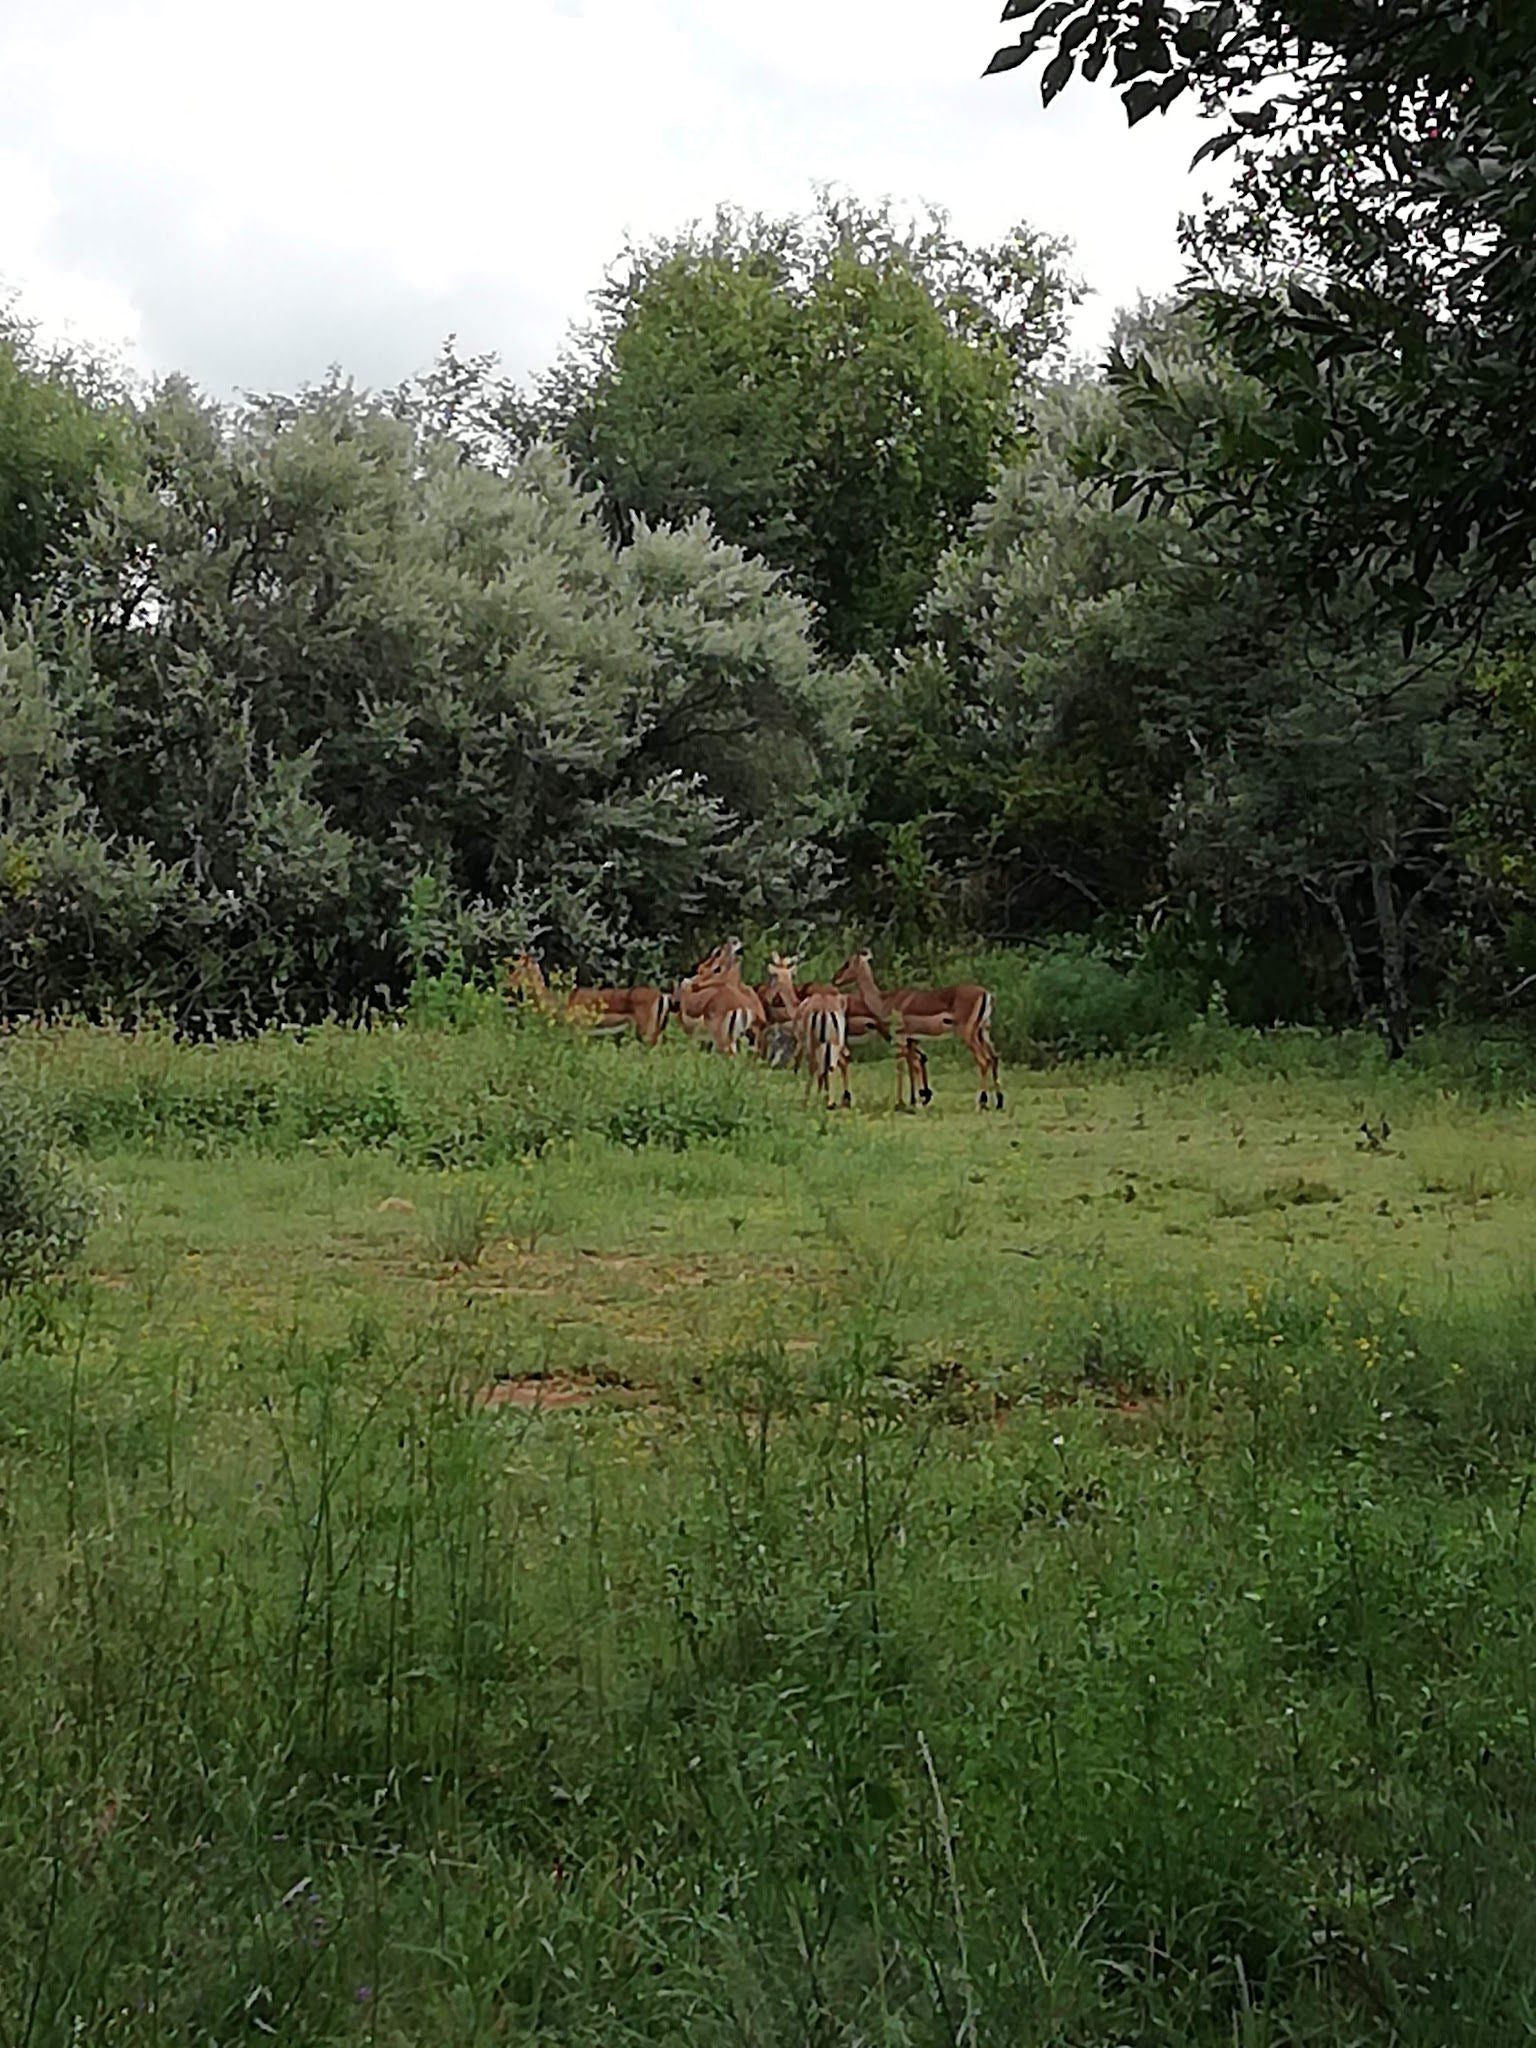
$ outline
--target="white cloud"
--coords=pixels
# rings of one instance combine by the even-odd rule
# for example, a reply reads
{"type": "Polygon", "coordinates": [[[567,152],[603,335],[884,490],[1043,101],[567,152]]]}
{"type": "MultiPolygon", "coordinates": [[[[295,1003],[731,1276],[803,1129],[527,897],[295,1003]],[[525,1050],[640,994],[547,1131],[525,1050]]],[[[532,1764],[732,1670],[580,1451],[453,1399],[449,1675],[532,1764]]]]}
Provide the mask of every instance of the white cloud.
{"type": "Polygon", "coordinates": [[[73,269],[50,254],[61,210],[40,162],[10,149],[0,149],[0,189],[5,195],[5,218],[0,234],[0,300],[10,291],[18,296],[22,313],[37,319],[51,336],[131,356],[136,354],[137,318],[130,296],[99,277],[73,269]]]}
{"type": "Polygon", "coordinates": [[[126,345],[146,369],[184,368],[213,388],[289,386],[338,360],[368,381],[390,381],[427,362],[450,327],[468,348],[496,348],[519,373],[546,361],[624,237],[666,232],[726,199],[769,211],[803,207],[814,181],[946,207],[962,234],[989,239],[1021,218],[1074,239],[1079,269],[1098,292],[1080,321],[1080,340],[1098,342],[1116,305],[1176,278],[1175,216],[1195,195],[1184,173],[1198,135],[1189,119],[1127,126],[1110,94],[1076,87],[1043,112],[1034,78],[980,79],[1001,31],[996,0],[776,0],[775,6],[722,8],[716,0],[440,0],[429,8],[360,0],[270,0],[258,11],[211,8],[206,0],[59,0],[0,30],[8,109],[0,274],[44,321],[126,345]]]}

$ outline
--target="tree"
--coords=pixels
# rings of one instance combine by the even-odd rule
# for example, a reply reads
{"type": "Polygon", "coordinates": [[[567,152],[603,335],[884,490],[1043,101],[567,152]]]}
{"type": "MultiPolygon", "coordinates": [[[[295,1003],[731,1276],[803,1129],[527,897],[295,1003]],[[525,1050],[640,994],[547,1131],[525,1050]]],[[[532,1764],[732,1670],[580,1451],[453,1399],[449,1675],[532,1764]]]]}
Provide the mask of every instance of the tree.
{"type": "Polygon", "coordinates": [[[676,953],[696,926],[736,919],[759,891],[789,903],[827,867],[815,835],[833,818],[860,685],[821,664],[805,607],[767,566],[718,541],[702,520],[676,530],[637,525],[629,547],[613,548],[595,504],[546,448],[502,476],[463,458],[464,449],[335,380],[296,399],[268,398],[230,417],[172,381],[144,407],[137,431],[144,466],[109,495],[84,547],[0,650],[0,999],[15,1008],[139,995],[215,1017],[315,1011],[398,993],[426,941],[486,966],[540,928],[570,964],[606,974],[676,953]]]}
{"type": "Polygon", "coordinates": [[[1416,1009],[1414,971],[1436,964],[1437,936],[1468,879],[1456,827],[1495,757],[1487,722],[1469,691],[1466,653],[1456,645],[1422,646],[1410,657],[1363,621],[1352,635],[1336,622],[1325,638],[1298,621],[1272,664],[1249,681],[1220,724],[1192,736],[1199,754],[1176,794],[1167,823],[1171,883],[1213,902],[1229,926],[1267,925],[1281,908],[1324,962],[1333,946],[1356,1018],[1377,1023],[1394,1053],[1407,1045],[1416,1009]]]}
{"type": "Polygon", "coordinates": [[[1060,271],[1061,246],[1021,228],[995,249],[973,251],[954,239],[941,215],[903,229],[886,209],[868,210],[825,196],[812,219],[768,221],[722,210],[712,227],[625,254],[618,273],[597,299],[597,319],[542,387],[543,419],[573,455],[580,476],[603,491],[617,533],[626,535],[635,519],[678,523],[706,510],[721,536],[778,566],[817,607],[834,654],[887,654],[905,638],[943,548],[955,537],[1023,422],[1034,377],[1061,344],[1072,289],[1060,271]]]}
{"type": "Polygon", "coordinates": [[[913,900],[909,924],[923,899],[998,936],[1075,925],[1104,910],[1138,907],[1158,873],[1163,796],[1144,756],[1135,677],[1105,647],[1104,623],[1156,543],[1156,532],[1113,513],[1106,494],[1084,495],[1073,476],[1072,455],[1112,401],[1096,386],[1084,384],[1047,395],[1038,407],[1034,445],[1003,473],[975,514],[970,533],[945,556],[922,614],[925,648],[895,666],[874,697],[858,775],[865,850],[854,866],[901,885],[913,900]]]}
{"type": "Polygon", "coordinates": [[[60,351],[49,354],[40,346],[35,331],[11,311],[0,307],[0,616],[39,591],[51,552],[75,539],[98,498],[103,477],[124,459],[127,421],[116,395],[101,368],[60,351]]]}
{"type": "MultiPolygon", "coordinates": [[[[951,900],[983,905],[991,929],[1055,928],[1104,913],[1171,912],[1184,927],[1242,941],[1238,1009],[1261,1022],[1306,1000],[1280,956],[1299,959],[1317,1009],[1377,1022],[1395,1049],[1489,906],[1469,845],[1473,807],[1509,799],[1497,770],[1502,747],[1470,651],[1453,633],[1427,634],[1411,659],[1363,598],[1315,616],[1286,594],[1262,545],[1244,559],[1244,529],[1215,493],[1136,512],[1104,481],[1081,485],[1111,446],[1141,459],[1163,436],[1123,394],[1086,382],[1040,405],[1034,445],[1003,477],[941,569],[925,617],[931,646],[924,664],[907,664],[877,701],[871,734],[885,738],[881,706],[902,701],[907,737],[862,789],[868,820],[894,816],[951,878],[951,900]]],[[[1186,313],[1150,307],[1121,322],[1120,342],[1156,351],[1183,411],[1244,419],[1262,394],[1207,342],[1186,313]]]]}
{"type": "Polygon", "coordinates": [[[1076,74],[1093,79],[1109,64],[1132,123],[1187,97],[1223,125],[1199,154],[1231,155],[1236,175],[1232,199],[1186,231],[1200,305],[1215,334],[1265,391],[1263,409],[1239,422],[1180,409],[1153,364],[1121,357],[1112,368],[1121,385],[1175,424],[1187,452],[1121,475],[1149,491],[1211,494],[1246,513],[1249,544],[1264,539],[1288,588],[1334,595],[1362,584],[1414,633],[1418,623],[1448,610],[1476,616],[1492,594],[1528,577],[1536,535],[1536,418],[1527,402],[1536,366],[1536,11],[1513,0],[1401,0],[1399,5],[1344,6],[1312,0],[1012,0],[1006,17],[1023,23],[1020,40],[995,54],[990,71],[1012,70],[1054,45],[1041,79],[1047,102],[1076,74]]]}
{"type": "MultiPolygon", "coordinates": [[[[922,615],[927,651],[895,669],[875,696],[859,769],[865,845],[855,867],[876,873],[897,832],[910,879],[920,846],[934,871],[920,893],[947,898],[947,910],[1000,936],[1079,924],[1101,913],[1137,911],[1162,887],[1162,816],[1188,751],[1156,739],[1151,711],[1174,676],[1222,661],[1247,629],[1234,583],[1214,591],[1211,538],[1174,513],[1138,522],[1117,507],[1110,489],[1078,482],[1105,444],[1128,436],[1144,447],[1148,431],[1110,390],[1084,379],[1043,392],[1036,403],[1030,445],[1009,464],[941,565],[922,615]]],[[[1160,306],[1122,317],[1117,333],[1156,341],[1188,390],[1235,381],[1184,316],[1160,306]]]]}

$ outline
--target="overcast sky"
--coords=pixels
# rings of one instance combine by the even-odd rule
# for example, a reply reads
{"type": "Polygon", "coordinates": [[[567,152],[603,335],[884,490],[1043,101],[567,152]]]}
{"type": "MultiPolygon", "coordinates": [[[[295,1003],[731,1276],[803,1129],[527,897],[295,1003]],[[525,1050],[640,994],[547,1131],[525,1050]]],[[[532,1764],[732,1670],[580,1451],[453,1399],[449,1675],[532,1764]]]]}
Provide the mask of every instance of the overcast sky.
{"type": "Polygon", "coordinates": [[[1150,119],[1132,132],[1109,92],[1076,86],[1042,112],[1036,75],[980,79],[999,41],[1000,0],[449,0],[408,7],[375,0],[267,0],[257,9],[201,0],[10,0],[1,8],[0,283],[49,328],[119,350],[142,371],[185,370],[211,390],[291,388],[337,362],[367,384],[389,383],[430,362],[447,331],[520,374],[546,363],[624,238],[668,231],[728,200],[773,212],[804,208],[814,181],[945,208],[967,239],[992,239],[1020,219],[1072,238],[1078,270],[1096,290],[1078,318],[1078,343],[1096,348],[1116,306],[1177,279],[1176,217],[1199,193],[1186,169],[1199,136],[1190,118],[1150,119]]]}

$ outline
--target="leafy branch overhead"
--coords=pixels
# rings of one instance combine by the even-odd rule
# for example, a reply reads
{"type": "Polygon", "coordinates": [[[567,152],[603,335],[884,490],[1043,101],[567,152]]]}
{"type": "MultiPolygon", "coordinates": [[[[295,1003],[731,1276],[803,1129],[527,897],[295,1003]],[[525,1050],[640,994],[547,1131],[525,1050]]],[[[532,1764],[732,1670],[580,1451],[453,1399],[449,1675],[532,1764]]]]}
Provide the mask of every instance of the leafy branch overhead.
{"type": "Polygon", "coordinates": [[[1218,441],[1216,421],[1181,409],[1155,363],[1114,362],[1111,374],[1179,434],[1181,459],[1134,474],[1137,492],[1166,496],[1219,481],[1224,500],[1254,521],[1292,587],[1330,596],[1358,580],[1414,635],[1426,617],[1450,608],[1474,611],[1528,574],[1536,541],[1536,412],[1530,407],[1536,348],[1536,9],[1507,0],[1405,0],[1390,6],[1339,6],[1335,0],[1011,0],[1003,19],[1020,23],[1019,38],[992,58],[993,74],[1041,61],[1041,94],[1048,102],[1074,78],[1110,77],[1132,124],[1184,100],[1213,126],[1195,159],[1226,158],[1233,176],[1228,196],[1184,229],[1193,295],[1218,342],[1264,387],[1265,406],[1239,439],[1218,441]]]}

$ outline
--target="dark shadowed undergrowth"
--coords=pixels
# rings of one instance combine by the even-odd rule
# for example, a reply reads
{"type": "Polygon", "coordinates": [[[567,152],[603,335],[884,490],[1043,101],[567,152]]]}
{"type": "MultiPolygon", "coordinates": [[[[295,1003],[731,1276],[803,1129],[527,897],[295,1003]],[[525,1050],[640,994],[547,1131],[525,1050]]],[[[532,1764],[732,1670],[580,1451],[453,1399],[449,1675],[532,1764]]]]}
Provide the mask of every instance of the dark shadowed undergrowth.
{"type": "Polygon", "coordinates": [[[117,1180],[125,1215],[100,1235],[90,1280],[14,1294],[1,1310],[0,2041],[690,2043],[1316,2044],[1524,2039],[1533,2022],[1531,1677],[1536,1661],[1536,1304],[1511,1258],[1533,1188],[1522,1140],[1443,1102],[1378,1153],[1349,1143],[1349,1094],[1262,1087],[1056,1074],[1024,1091],[1007,1118],[797,1120],[785,1078],[581,1048],[558,1055],[544,1100],[580,1122],[499,1183],[456,1240],[430,1190],[466,1186],[399,1141],[459,1101],[488,1133],[522,1069],[475,1038],[402,1039],[361,1049],[158,1049],[153,1086],[125,1055],[54,1046],[58,1100],[117,1180]],[[542,1370],[570,1369],[578,1313],[621,1323],[631,1271],[655,1281],[642,1305],[653,1365],[622,1400],[548,1411],[473,1405],[544,1314],[542,1370]],[[369,1083],[392,1070],[404,1106],[383,1147],[311,1153],[290,1122],[306,1058],[369,1083]],[[345,1228],[349,1176],[372,1216],[380,1172],[409,1173],[419,1265],[396,1273],[398,1239],[281,1232],[313,1182],[345,1228]],[[604,1120],[649,1101],[738,1123],[639,1146],[604,1120]],[[275,1073],[276,1114],[238,1142],[184,1107],[236,1103],[275,1073]],[[498,1251],[493,1213],[533,1175],[544,1207],[498,1251]],[[278,1296],[268,1270],[308,1264],[324,1284],[278,1296]],[[948,1354],[931,1337],[943,1318],[967,1334],[948,1354]],[[1123,1179],[1084,1203],[1110,1159],[1123,1179]],[[914,1173],[940,1193],[905,1208],[914,1173]]]}

